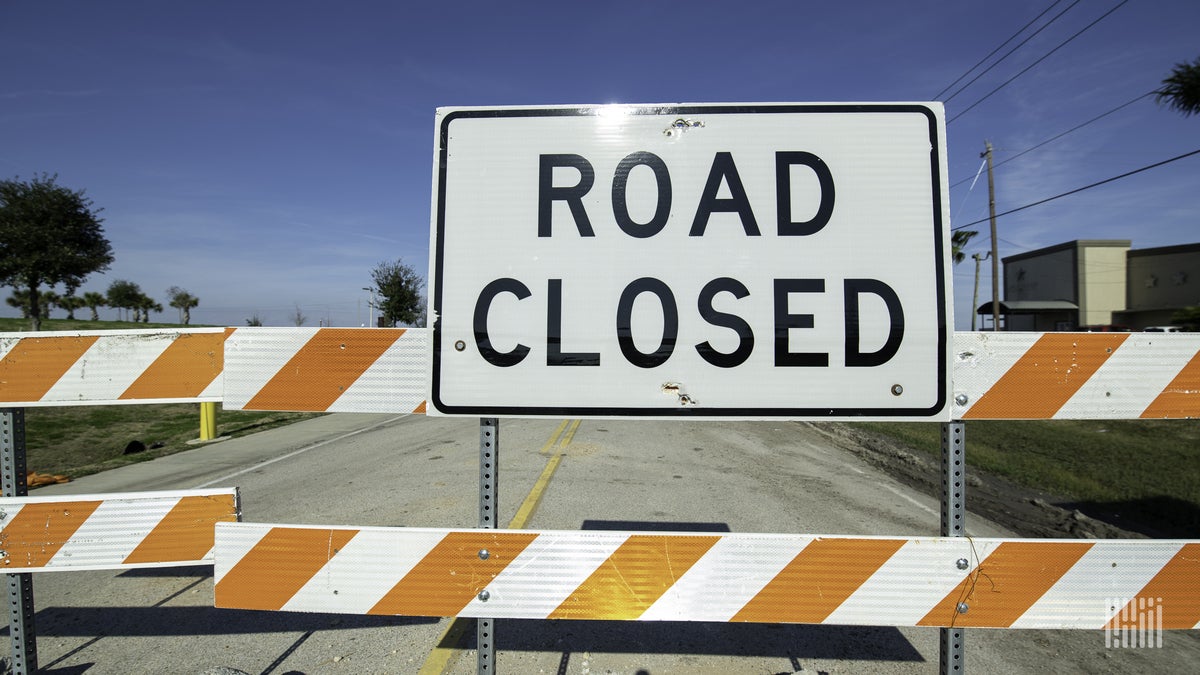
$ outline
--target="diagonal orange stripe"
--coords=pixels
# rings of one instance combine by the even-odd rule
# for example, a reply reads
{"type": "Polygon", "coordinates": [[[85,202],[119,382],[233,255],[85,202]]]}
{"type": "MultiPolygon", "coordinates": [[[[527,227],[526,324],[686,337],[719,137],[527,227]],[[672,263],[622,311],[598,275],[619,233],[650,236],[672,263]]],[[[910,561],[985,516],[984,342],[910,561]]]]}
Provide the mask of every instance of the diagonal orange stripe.
{"type": "Polygon", "coordinates": [[[147,535],[123,562],[123,564],[154,563],[201,560],[212,549],[214,542],[214,526],[216,522],[237,522],[237,508],[233,494],[188,496],[182,498],[147,535]]]}
{"type": "Polygon", "coordinates": [[[917,624],[921,626],[1008,628],[1050,589],[1094,544],[1086,542],[1057,542],[1012,541],[1002,543],[969,575],[917,624]],[[960,602],[967,605],[967,613],[959,613],[957,607],[960,602]]]}
{"type": "Polygon", "coordinates": [[[1046,333],[966,412],[962,419],[1046,419],[1052,417],[1088,380],[1123,342],[1128,338],[1128,334],[1090,334],[1086,335],[1046,333]]]}
{"type": "Polygon", "coordinates": [[[125,400],[177,398],[193,398],[198,396],[221,374],[223,367],[223,344],[229,331],[225,333],[185,333],[178,335],[156,360],[133,382],[119,398],[125,400]]]}
{"type": "Polygon", "coordinates": [[[427,414],[427,401],[423,401],[413,410],[413,414],[427,414]]]}
{"type": "Polygon", "coordinates": [[[849,597],[905,544],[905,540],[875,539],[816,539],[807,546],[749,602],[729,621],[766,623],[821,623],[849,597]]]}
{"type": "Polygon", "coordinates": [[[340,329],[329,328],[319,330],[260,391],[245,404],[244,409],[257,410],[325,411],[390,347],[403,335],[405,329],[340,329]]]}
{"type": "Polygon", "coordinates": [[[46,338],[21,338],[0,360],[0,401],[17,403],[38,401],[97,340],[99,336],[73,336],[46,338]]]}
{"type": "Polygon", "coordinates": [[[102,501],[81,501],[38,504],[26,504],[0,532],[0,547],[8,554],[4,561],[15,567],[41,567],[46,565],[95,510],[101,505],[102,501]]]}
{"type": "Polygon", "coordinates": [[[291,528],[281,527],[270,530],[215,586],[216,605],[244,609],[278,610],[300,590],[342,548],[357,534],[357,530],[291,528]]]}
{"type": "MultiPolygon", "coordinates": [[[[1190,543],[1184,545],[1180,550],[1147,584],[1129,603],[1127,616],[1136,619],[1138,614],[1137,598],[1154,599],[1162,620],[1162,629],[1194,629],[1200,622],[1200,544],[1190,543]]],[[[1119,620],[1122,612],[1118,612],[1105,628],[1122,628],[1119,620]]]]}
{"type": "Polygon", "coordinates": [[[407,574],[366,613],[375,615],[440,616],[455,616],[538,536],[532,533],[470,531],[472,532],[450,532],[407,574]],[[485,561],[480,559],[479,552],[485,549],[490,553],[485,561]]]}
{"type": "Polygon", "coordinates": [[[695,536],[635,534],[631,536],[569,596],[547,618],[562,619],[636,620],[706,553],[720,540],[719,536],[695,536]]]}
{"type": "Polygon", "coordinates": [[[1175,419],[1200,417],[1200,353],[1196,353],[1185,366],[1142,414],[1141,418],[1162,418],[1175,419]]]}

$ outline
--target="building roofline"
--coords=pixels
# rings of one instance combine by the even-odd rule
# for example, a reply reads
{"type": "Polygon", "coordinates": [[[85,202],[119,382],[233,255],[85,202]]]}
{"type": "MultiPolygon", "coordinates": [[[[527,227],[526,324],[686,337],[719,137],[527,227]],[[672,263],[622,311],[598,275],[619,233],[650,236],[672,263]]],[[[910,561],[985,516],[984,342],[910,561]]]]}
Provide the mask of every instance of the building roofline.
{"type": "Polygon", "coordinates": [[[1176,245],[1142,249],[1132,249],[1127,252],[1127,257],[1133,257],[1157,255],[1200,252],[1200,243],[1176,245]]]}
{"type": "Polygon", "coordinates": [[[1022,260],[1058,252],[1086,248],[1115,247],[1131,248],[1132,240],[1103,239],[1105,240],[1074,240],[1027,252],[1016,254],[1002,258],[1002,263],[1018,262],[1022,260]]]}

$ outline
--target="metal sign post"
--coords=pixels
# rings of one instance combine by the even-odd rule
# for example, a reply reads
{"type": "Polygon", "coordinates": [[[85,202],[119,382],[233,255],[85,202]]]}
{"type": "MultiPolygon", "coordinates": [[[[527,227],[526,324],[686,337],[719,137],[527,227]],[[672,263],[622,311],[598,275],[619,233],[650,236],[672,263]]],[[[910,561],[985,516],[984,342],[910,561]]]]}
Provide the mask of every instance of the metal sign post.
{"type": "MultiPolygon", "coordinates": [[[[12,672],[19,675],[36,672],[38,668],[34,614],[33,581],[30,573],[5,574],[9,605],[9,621],[12,651],[12,672]]],[[[27,486],[24,408],[0,408],[0,477],[3,497],[23,497],[27,495],[27,486]]]]}
{"type": "MultiPolygon", "coordinates": [[[[941,537],[964,537],[965,533],[965,426],[963,422],[942,423],[942,458],[943,490],[941,502],[941,537]]],[[[940,674],[963,673],[964,645],[964,630],[958,627],[940,628],[940,674]]],[[[960,558],[955,565],[961,570],[969,569],[971,562],[968,558],[960,558]]],[[[960,613],[966,613],[969,609],[965,602],[957,608],[960,613]]]]}
{"type": "MultiPolygon", "coordinates": [[[[479,527],[486,529],[497,529],[496,514],[498,503],[497,489],[498,485],[499,419],[494,418],[480,418],[480,454],[479,527]]],[[[495,672],[495,620],[490,618],[479,618],[477,622],[477,672],[481,675],[495,672]]],[[[489,555],[487,550],[482,550],[478,553],[481,559],[486,559],[489,555]]]]}

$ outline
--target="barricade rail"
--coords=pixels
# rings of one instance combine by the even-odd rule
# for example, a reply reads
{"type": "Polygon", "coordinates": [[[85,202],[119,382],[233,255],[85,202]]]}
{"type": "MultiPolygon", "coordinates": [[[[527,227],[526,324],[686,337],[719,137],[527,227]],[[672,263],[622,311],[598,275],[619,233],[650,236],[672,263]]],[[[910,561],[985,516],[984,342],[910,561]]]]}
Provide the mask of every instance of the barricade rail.
{"type": "MultiPolygon", "coordinates": [[[[239,523],[236,493],[205,505],[203,518],[191,518],[189,553],[162,563],[215,562],[216,606],[280,610],[476,617],[481,620],[480,669],[495,664],[491,619],[512,617],[825,623],[942,627],[942,664],[961,671],[964,627],[1035,628],[1106,628],[1130,608],[1104,604],[1111,597],[1162,598],[1162,628],[1200,628],[1199,541],[980,540],[964,538],[965,486],[963,419],[1172,419],[1200,417],[1200,336],[1188,334],[969,333],[953,335],[951,423],[943,424],[942,538],[497,531],[482,505],[495,489],[499,446],[498,419],[480,420],[481,530],[304,527],[239,523]],[[313,536],[338,546],[305,545],[313,536]],[[731,589],[717,598],[701,588],[731,589]]],[[[227,409],[394,413],[425,413],[428,347],[425,329],[218,328],[135,331],[0,334],[0,448],[3,452],[5,530],[0,535],[9,582],[15,672],[36,671],[29,570],[63,569],[74,539],[124,543],[96,566],[150,564],[139,551],[183,504],[136,503],[135,495],[74,496],[70,505],[25,497],[23,407],[221,401],[227,409]],[[62,545],[57,555],[34,554],[33,526],[18,524],[39,509],[69,511],[48,539],[62,545]],[[116,507],[138,513],[134,528],[91,522],[116,507]]]]}
{"type": "MultiPolygon", "coordinates": [[[[335,412],[424,413],[427,382],[427,337],[425,329],[295,328],[196,329],[60,333],[0,333],[0,405],[13,407],[221,401],[226,409],[335,412]]],[[[959,420],[992,419],[1077,419],[1200,418],[1200,334],[1008,333],[959,332],[954,334],[952,418],[959,420]]]]}

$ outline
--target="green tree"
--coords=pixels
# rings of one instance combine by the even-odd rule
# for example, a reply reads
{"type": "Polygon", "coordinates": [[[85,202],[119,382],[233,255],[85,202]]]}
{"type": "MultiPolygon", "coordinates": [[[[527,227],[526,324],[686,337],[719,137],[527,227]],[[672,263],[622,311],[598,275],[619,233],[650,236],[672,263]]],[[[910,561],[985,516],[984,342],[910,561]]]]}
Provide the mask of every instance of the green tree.
{"type": "Polygon", "coordinates": [[[6,304],[21,311],[22,319],[30,319],[30,304],[28,300],[28,293],[20,290],[15,290],[6,300],[6,304]]]}
{"type": "MultiPolygon", "coordinates": [[[[124,319],[128,315],[122,315],[121,310],[137,310],[139,302],[144,295],[138,284],[123,279],[113,280],[107,290],[106,298],[108,306],[118,309],[118,319],[124,319]]],[[[141,316],[135,315],[134,321],[138,320],[141,316]]]]}
{"type": "Polygon", "coordinates": [[[67,311],[67,320],[75,320],[74,311],[87,307],[87,303],[82,297],[72,294],[61,296],[58,306],[67,311]]]}
{"type": "Polygon", "coordinates": [[[91,321],[99,321],[98,307],[107,306],[106,298],[103,294],[96,292],[86,292],[82,297],[83,305],[90,309],[91,313],[91,321]]]}
{"type": "Polygon", "coordinates": [[[424,280],[416,270],[400,260],[380,262],[371,272],[375,292],[379,297],[378,307],[380,308],[382,324],[394,326],[398,324],[415,325],[423,325],[423,301],[421,290],[424,285],[424,280]]]}
{"type": "Polygon", "coordinates": [[[965,249],[969,241],[979,233],[976,231],[958,230],[953,232],[952,237],[952,259],[954,264],[962,262],[965,258],[965,249]]]}
{"type": "MultiPolygon", "coordinates": [[[[15,290],[6,301],[9,306],[20,309],[23,319],[32,319],[33,304],[30,300],[30,293],[26,290],[15,290]]],[[[61,297],[51,290],[39,292],[39,300],[37,304],[42,319],[49,318],[50,311],[55,306],[63,306],[61,297]]]]}
{"type": "Polygon", "coordinates": [[[149,323],[151,310],[160,314],[163,310],[163,305],[152,298],[143,294],[137,301],[135,308],[135,322],[139,320],[144,323],[149,323]]]}
{"type": "Polygon", "coordinates": [[[1162,87],[1154,91],[1156,102],[1187,116],[1200,112],[1200,57],[1191,63],[1184,62],[1176,64],[1170,76],[1162,81],[1162,87]]]}
{"type": "Polygon", "coordinates": [[[53,308],[58,307],[62,307],[62,296],[52,290],[40,292],[39,305],[42,309],[41,314],[41,318],[50,318],[50,313],[53,308]]]}
{"type": "Polygon", "coordinates": [[[198,306],[199,302],[198,298],[187,291],[177,286],[173,286],[167,290],[169,298],[169,306],[179,309],[181,322],[184,326],[190,324],[190,310],[198,306]]]}
{"type": "Polygon", "coordinates": [[[0,284],[28,292],[29,312],[33,330],[40,330],[42,315],[40,291],[43,286],[52,287],[59,283],[78,283],[92,273],[107,270],[113,259],[111,245],[104,236],[98,211],[82,190],[74,191],[56,184],[57,177],[43,174],[25,182],[17,178],[0,181],[0,284]]]}
{"type": "Polygon", "coordinates": [[[1172,316],[1171,320],[1173,324],[1183,326],[1185,330],[1192,331],[1200,331],[1200,306],[1189,306],[1175,312],[1172,316]]]}

